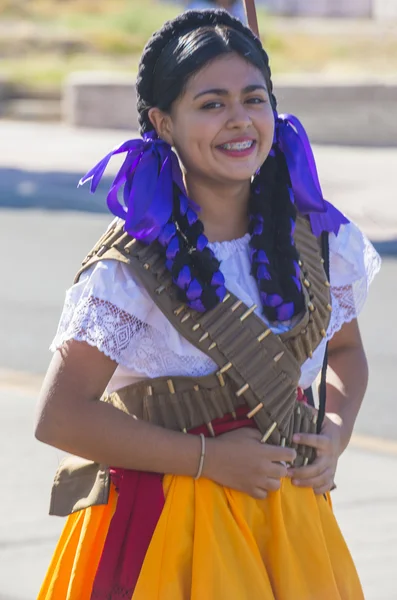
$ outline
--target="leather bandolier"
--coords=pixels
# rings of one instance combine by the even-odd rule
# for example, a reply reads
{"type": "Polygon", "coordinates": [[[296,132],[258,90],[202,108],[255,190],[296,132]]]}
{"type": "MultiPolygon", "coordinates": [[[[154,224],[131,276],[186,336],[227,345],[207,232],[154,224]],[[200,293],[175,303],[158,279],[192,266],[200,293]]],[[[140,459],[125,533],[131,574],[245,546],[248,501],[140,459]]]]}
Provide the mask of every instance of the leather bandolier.
{"type": "MultiPolygon", "coordinates": [[[[314,449],[291,442],[293,434],[299,432],[316,433],[316,412],[310,406],[297,401],[297,391],[303,363],[310,358],[326,334],[330,318],[330,286],[325,273],[319,240],[312,235],[309,222],[298,216],[295,234],[295,243],[299,253],[305,302],[305,310],[296,325],[288,332],[277,335],[255,314],[256,305],[249,307],[230,292],[216,308],[204,313],[197,312],[178,301],[178,291],[165,264],[163,252],[158,243],[144,245],[124,232],[123,222],[115,222],[89,253],[76,277],[76,282],[83,271],[99,260],[117,260],[128,266],[132,277],[141,284],[169,321],[180,334],[212,359],[218,365],[215,374],[199,377],[161,377],[142,381],[125,387],[100,399],[132,416],[166,428],[186,432],[206,423],[210,434],[214,436],[212,421],[227,414],[234,415],[238,406],[247,405],[249,418],[253,418],[267,443],[292,447],[297,450],[296,467],[310,463],[316,458],[314,449]]],[[[109,474],[106,466],[72,457],[62,463],[55,477],[49,514],[66,515],[86,507],[107,502],[109,486],[109,474]]]]}

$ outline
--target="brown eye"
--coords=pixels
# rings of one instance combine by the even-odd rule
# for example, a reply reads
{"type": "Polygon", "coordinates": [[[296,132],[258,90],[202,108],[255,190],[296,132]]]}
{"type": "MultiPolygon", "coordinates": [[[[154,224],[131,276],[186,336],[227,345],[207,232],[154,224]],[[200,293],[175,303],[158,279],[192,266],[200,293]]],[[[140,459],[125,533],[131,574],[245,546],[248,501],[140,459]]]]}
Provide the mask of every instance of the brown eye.
{"type": "Polygon", "coordinates": [[[247,101],[248,103],[253,104],[259,104],[266,103],[266,100],[263,98],[259,97],[255,97],[253,98],[249,98],[247,101]]]}
{"type": "Polygon", "coordinates": [[[210,102],[208,103],[207,103],[200,108],[203,110],[207,110],[214,109],[222,107],[222,103],[218,102],[210,102]]]}

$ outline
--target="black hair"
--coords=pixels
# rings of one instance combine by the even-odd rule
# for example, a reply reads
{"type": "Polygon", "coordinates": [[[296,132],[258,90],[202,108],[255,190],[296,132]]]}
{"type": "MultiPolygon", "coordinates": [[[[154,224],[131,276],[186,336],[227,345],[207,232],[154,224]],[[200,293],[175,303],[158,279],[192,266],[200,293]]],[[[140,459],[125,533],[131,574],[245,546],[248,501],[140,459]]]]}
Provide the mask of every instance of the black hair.
{"type": "Polygon", "coordinates": [[[166,23],[163,28],[154,34],[145,47],[139,64],[137,83],[138,109],[141,134],[154,129],[147,114],[150,108],[156,106],[165,112],[169,111],[174,101],[182,94],[189,79],[212,60],[224,54],[235,53],[260,70],[265,78],[273,108],[276,109],[276,100],[272,93],[272,84],[268,58],[259,41],[250,30],[224,10],[212,11],[188,11],[175,19],[166,23]]]}
{"type": "MultiPolygon", "coordinates": [[[[145,47],[140,63],[137,80],[137,103],[141,135],[153,129],[148,114],[150,108],[157,107],[166,112],[170,111],[174,102],[182,94],[189,79],[202,68],[216,58],[224,54],[235,53],[260,70],[264,76],[274,113],[277,105],[273,90],[268,57],[259,40],[247,27],[224,10],[189,11],[166,23],[163,28],[154,34],[145,47]]],[[[303,310],[304,306],[297,252],[293,239],[296,217],[288,171],[284,157],[275,144],[253,181],[249,209],[250,213],[251,255],[252,274],[257,280],[265,316],[271,321],[289,319],[303,310]]],[[[201,222],[180,192],[175,192],[173,216],[158,239],[165,249],[167,265],[180,292],[181,299],[197,310],[208,310],[221,301],[226,293],[219,263],[210,249],[201,222]]]]}

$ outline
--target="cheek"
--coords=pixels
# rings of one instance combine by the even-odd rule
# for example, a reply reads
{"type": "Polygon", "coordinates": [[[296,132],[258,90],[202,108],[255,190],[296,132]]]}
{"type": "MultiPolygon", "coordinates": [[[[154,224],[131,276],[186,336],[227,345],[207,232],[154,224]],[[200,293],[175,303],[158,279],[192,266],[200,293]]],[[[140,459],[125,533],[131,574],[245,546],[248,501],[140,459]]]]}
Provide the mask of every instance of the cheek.
{"type": "Polygon", "coordinates": [[[269,104],[266,112],[266,116],[264,124],[264,127],[266,128],[268,135],[272,136],[273,137],[275,125],[275,120],[273,110],[272,108],[269,104]]]}
{"type": "Polygon", "coordinates": [[[174,145],[182,161],[185,166],[190,165],[193,163],[197,164],[205,159],[205,157],[211,149],[212,142],[217,132],[211,125],[208,120],[202,114],[193,113],[182,120],[178,120],[177,126],[174,129],[174,133],[173,137],[174,145]]]}
{"type": "Polygon", "coordinates": [[[200,110],[185,110],[182,114],[182,110],[177,116],[177,118],[174,122],[174,127],[175,135],[181,140],[190,140],[192,144],[198,145],[212,143],[224,125],[222,116],[210,111],[200,110]]]}
{"type": "Polygon", "coordinates": [[[192,136],[192,132],[185,132],[185,135],[178,136],[174,143],[178,156],[185,170],[191,170],[198,166],[202,160],[202,153],[200,147],[200,140],[192,136]]]}
{"type": "Polygon", "coordinates": [[[259,127],[261,133],[262,143],[263,147],[269,151],[273,143],[275,126],[274,118],[272,109],[270,108],[263,117],[260,122],[259,127]]]}

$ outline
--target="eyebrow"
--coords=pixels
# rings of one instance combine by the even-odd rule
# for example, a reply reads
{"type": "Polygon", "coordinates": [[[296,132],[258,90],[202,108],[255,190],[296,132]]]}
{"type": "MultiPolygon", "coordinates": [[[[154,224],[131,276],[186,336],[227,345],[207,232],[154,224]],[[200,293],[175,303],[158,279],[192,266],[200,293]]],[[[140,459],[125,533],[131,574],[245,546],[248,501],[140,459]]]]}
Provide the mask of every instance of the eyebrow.
{"type": "MultiPolygon", "coordinates": [[[[202,91],[195,95],[194,100],[204,95],[213,94],[222,96],[226,96],[230,93],[228,90],[220,88],[213,88],[202,91]]],[[[242,89],[242,93],[249,93],[258,90],[263,90],[267,93],[268,91],[265,85],[259,84],[251,84],[242,89]]]]}

